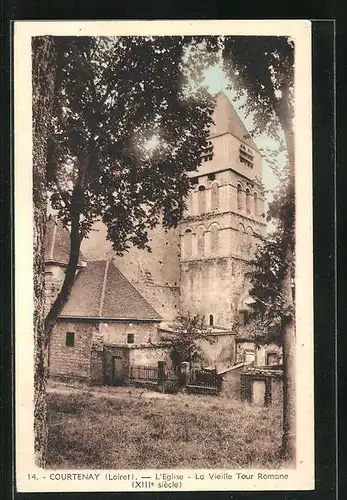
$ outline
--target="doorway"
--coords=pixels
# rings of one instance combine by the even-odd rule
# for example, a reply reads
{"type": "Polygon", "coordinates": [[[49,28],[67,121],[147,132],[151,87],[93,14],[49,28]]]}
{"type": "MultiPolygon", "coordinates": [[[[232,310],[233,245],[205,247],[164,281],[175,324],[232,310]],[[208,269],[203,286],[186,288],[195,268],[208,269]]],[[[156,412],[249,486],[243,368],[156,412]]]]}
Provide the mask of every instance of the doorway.
{"type": "Polygon", "coordinates": [[[121,356],[113,356],[112,359],[112,381],[113,385],[120,386],[118,385],[123,385],[124,381],[124,366],[123,357],[121,356]]]}

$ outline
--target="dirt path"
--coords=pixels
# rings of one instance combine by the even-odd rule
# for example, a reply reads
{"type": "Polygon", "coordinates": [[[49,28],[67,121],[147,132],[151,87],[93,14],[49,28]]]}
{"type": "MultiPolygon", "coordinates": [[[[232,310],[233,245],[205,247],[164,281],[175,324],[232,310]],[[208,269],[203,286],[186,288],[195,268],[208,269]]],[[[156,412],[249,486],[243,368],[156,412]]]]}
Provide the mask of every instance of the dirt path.
{"type": "Polygon", "coordinates": [[[47,385],[47,393],[74,394],[85,394],[92,395],[96,397],[106,397],[112,399],[117,399],[125,397],[152,399],[170,399],[172,396],[168,394],[164,394],[146,389],[143,389],[131,387],[90,387],[86,385],[78,385],[74,386],[62,383],[53,382],[49,381],[47,385]]]}

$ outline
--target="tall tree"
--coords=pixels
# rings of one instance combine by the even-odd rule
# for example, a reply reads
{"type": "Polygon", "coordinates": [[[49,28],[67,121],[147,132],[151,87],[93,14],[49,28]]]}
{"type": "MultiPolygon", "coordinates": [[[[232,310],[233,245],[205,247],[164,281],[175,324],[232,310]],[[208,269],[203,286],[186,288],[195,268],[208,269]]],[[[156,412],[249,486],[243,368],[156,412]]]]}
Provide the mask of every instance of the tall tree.
{"type": "MultiPolygon", "coordinates": [[[[279,215],[287,197],[287,184],[283,180],[276,192],[273,200],[269,205],[269,212],[268,219],[271,219],[273,230],[267,235],[265,240],[258,247],[256,254],[252,260],[249,273],[250,283],[251,286],[249,292],[251,296],[255,298],[255,302],[252,306],[252,321],[247,325],[248,331],[251,330],[254,338],[268,342],[274,341],[283,345],[280,326],[285,313],[284,309],[285,305],[281,291],[282,283],[286,270],[286,251],[288,243],[287,238],[292,239],[293,235],[284,233],[283,221],[279,215]]],[[[292,268],[292,281],[291,285],[293,296],[295,296],[294,268],[292,268]]]]}
{"type": "Polygon", "coordinates": [[[44,466],[45,462],[47,435],[46,410],[46,399],[45,394],[46,382],[44,364],[44,305],[45,301],[44,288],[44,242],[46,223],[47,197],[46,174],[48,139],[52,133],[51,120],[54,105],[57,53],[55,41],[52,37],[34,37],[32,43],[33,65],[32,77],[33,113],[33,195],[34,217],[34,326],[34,350],[35,354],[34,367],[34,414],[35,438],[34,442],[35,454],[38,466],[44,466]]]}
{"type": "Polygon", "coordinates": [[[255,125],[254,133],[265,131],[270,136],[279,141],[284,141],[288,159],[288,176],[289,180],[282,201],[277,208],[277,214],[282,226],[282,234],[286,235],[283,252],[283,272],[280,282],[280,288],[282,304],[281,325],[281,334],[283,342],[284,355],[283,412],[283,427],[282,454],[291,459],[295,459],[296,445],[295,368],[295,349],[296,345],[295,332],[294,304],[291,284],[294,270],[294,251],[295,243],[294,239],[295,211],[294,203],[295,177],[295,160],[293,123],[294,105],[294,49],[293,42],[286,37],[248,37],[235,37],[226,37],[224,41],[223,57],[226,66],[232,74],[233,83],[240,94],[246,91],[247,95],[247,112],[253,114],[255,125]]]}
{"type": "Polygon", "coordinates": [[[189,182],[183,170],[198,167],[201,148],[206,142],[213,106],[211,98],[200,86],[203,70],[208,62],[203,40],[196,38],[141,38],[127,37],[118,39],[44,36],[33,38],[32,47],[34,230],[34,303],[35,382],[35,454],[38,465],[44,467],[47,438],[45,361],[44,350],[55,320],[68,297],[74,278],[82,238],[86,237],[94,221],[100,218],[107,224],[109,238],[117,251],[123,252],[130,243],[140,247],[147,247],[147,230],[152,227],[162,218],[166,228],[176,224],[184,207],[184,198],[189,188],[189,182]],[[44,252],[47,200],[47,194],[60,219],[70,230],[70,259],[62,291],[45,321],[44,314],[44,252]]]}
{"type": "Polygon", "coordinates": [[[148,231],[161,221],[166,228],[176,226],[181,218],[190,185],[187,171],[198,168],[202,147],[206,144],[213,107],[213,99],[201,85],[204,70],[213,54],[207,57],[204,39],[188,37],[129,37],[113,38],[93,37],[72,37],[58,41],[65,45],[54,118],[54,129],[50,139],[47,178],[52,204],[64,226],[70,229],[70,258],[62,287],[46,318],[45,325],[47,343],[55,322],[68,298],[75,277],[81,241],[87,236],[95,220],[103,220],[114,249],[121,254],[131,245],[148,249],[148,231]]]}

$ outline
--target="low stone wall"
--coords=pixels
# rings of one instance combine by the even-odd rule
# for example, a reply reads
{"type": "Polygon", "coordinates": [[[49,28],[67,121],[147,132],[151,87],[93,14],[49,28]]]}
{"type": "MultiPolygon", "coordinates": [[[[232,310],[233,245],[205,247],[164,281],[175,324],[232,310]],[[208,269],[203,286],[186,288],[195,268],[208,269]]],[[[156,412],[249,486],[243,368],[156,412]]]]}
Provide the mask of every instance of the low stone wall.
{"type": "Polygon", "coordinates": [[[104,348],[104,384],[129,384],[130,368],[132,366],[140,366],[157,367],[159,361],[165,362],[167,366],[171,366],[170,351],[170,346],[165,343],[159,343],[155,344],[130,344],[126,345],[122,344],[106,344],[104,348]],[[115,380],[114,373],[114,358],[117,358],[122,374],[119,378],[119,380],[115,380]]]}
{"type": "Polygon", "coordinates": [[[229,368],[224,371],[219,373],[222,377],[221,395],[223,395],[234,399],[241,400],[241,376],[245,369],[248,365],[244,363],[240,363],[229,368]]]}

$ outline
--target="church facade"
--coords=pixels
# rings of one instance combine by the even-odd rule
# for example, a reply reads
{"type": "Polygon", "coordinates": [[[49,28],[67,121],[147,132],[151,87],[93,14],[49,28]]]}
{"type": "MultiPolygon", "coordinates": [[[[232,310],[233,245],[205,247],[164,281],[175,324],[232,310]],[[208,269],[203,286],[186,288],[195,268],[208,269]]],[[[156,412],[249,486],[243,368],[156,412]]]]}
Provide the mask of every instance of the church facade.
{"type": "MultiPolygon", "coordinates": [[[[203,152],[198,170],[190,173],[192,188],[186,203],[186,210],[180,225],[176,229],[166,230],[159,226],[152,230],[149,236],[152,253],[134,248],[121,257],[117,256],[106,241],[106,229],[101,225],[96,225],[90,237],[82,243],[83,260],[80,274],[87,276],[90,269],[98,265],[92,262],[111,262],[114,279],[119,275],[131,293],[134,310],[139,302],[146,314],[136,314],[130,319],[120,311],[116,300],[107,318],[95,317],[93,327],[107,350],[117,349],[118,364],[127,346],[127,335],[117,336],[116,340],[103,339],[105,328],[122,330],[131,334],[131,350],[137,347],[142,350],[138,357],[144,364],[157,363],[161,348],[168,360],[167,351],[162,339],[172,326],[178,312],[203,315],[211,333],[211,339],[205,346],[205,365],[230,364],[236,363],[236,324],[246,320],[252,299],[248,296],[249,282],[247,275],[250,260],[265,233],[264,198],[261,182],[261,155],[256,145],[226,95],[221,92],[216,98],[216,103],[208,146],[203,152]],[[137,335],[136,331],[146,330],[149,323],[153,331],[149,336],[137,335]],[[155,349],[153,342],[157,343],[157,354],[153,354],[155,349]]],[[[68,320],[70,332],[74,330],[74,321],[87,325],[90,321],[81,306],[78,315],[70,314],[68,318],[61,317],[58,324],[61,338],[56,336],[55,350],[59,351],[59,342],[64,343],[64,323],[68,320]]],[[[83,303],[83,290],[88,289],[87,282],[81,289],[82,296],[72,293],[75,303],[83,303]]],[[[114,289],[121,294],[123,288],[110,283],[110,292],[114,289]]],[[[69,302],[64,309],[73,310],[69,302]]],[[[124,358],[130,359],[128,354],[124,354],[124,358]]],[[[79,325],[79,333],[84,329],[79,325]]],[[[70,351],[65,349],[64,356],[70,351]]]]}

